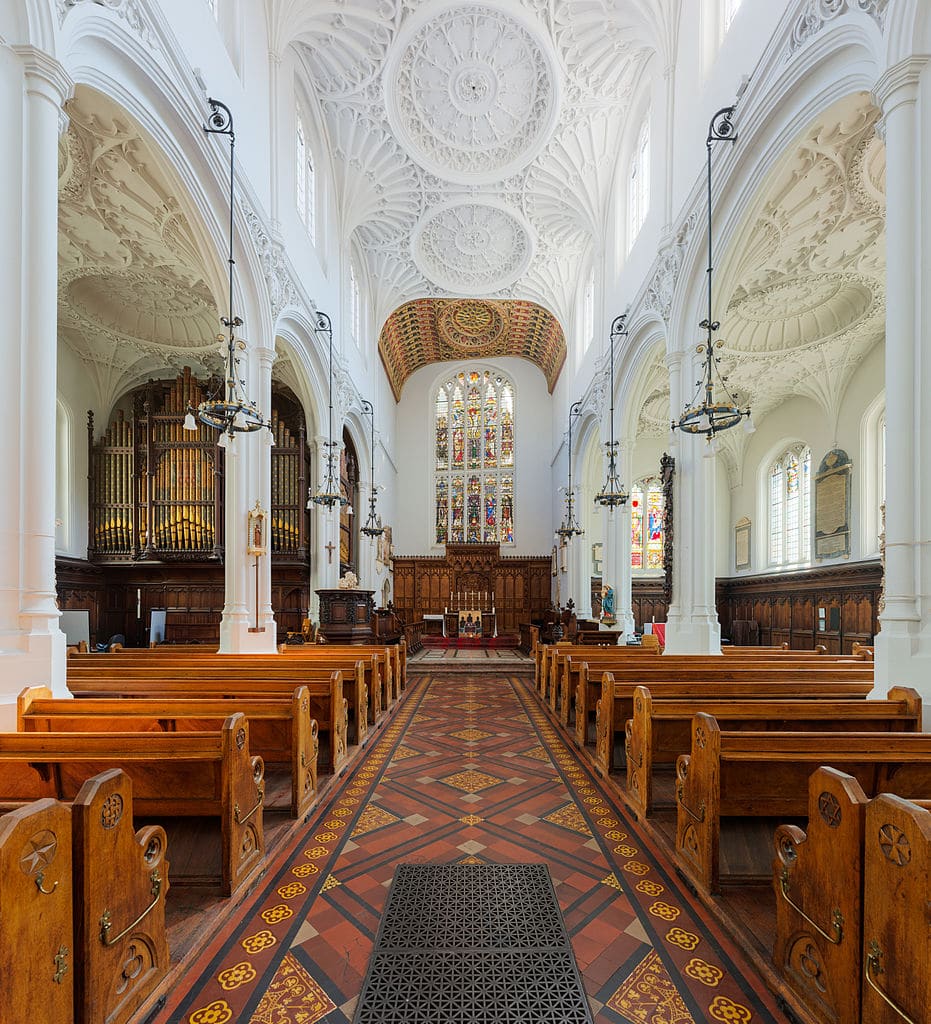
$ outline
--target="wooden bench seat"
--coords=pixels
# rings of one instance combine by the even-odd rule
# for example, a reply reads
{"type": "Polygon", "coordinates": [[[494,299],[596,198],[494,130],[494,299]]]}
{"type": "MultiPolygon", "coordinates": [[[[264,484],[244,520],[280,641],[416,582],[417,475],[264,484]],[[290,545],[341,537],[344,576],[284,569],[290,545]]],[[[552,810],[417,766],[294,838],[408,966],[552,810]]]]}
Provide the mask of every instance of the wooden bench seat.
{"type": "Polygon", "coordinates": [[[802,817],[808,812],[808,784],[811,773],[824,764],[853,775],[868,796],[887,791],[913,798],[931,795],[931,733],[722,732],[713,716],[698,712],[693,719],[690,752],[679,756],[676,767],[676,794],[677,808],[676,853],[680,864],[702,889],[715,893],[720,891],[719,860],[721,817],[802,817]]]}
{"type": "MultiPolygon", "coordinates": [[[[363,746],[367,736],[372,702],[376,700],[373,724],[381,717],[381,711],[377,702],[379,689],[383,684],[376,662],[377,656],[370,649],[356,648],[354,654],[327,656],[309,661],[282,658],[277,655],[248,655],[190,654],[178,656],[159,652],[143,651],[108,659],[103,664],[69,663],[68,680],[85,680],[93,677],[94,669],[112,675],[119,669],[129,679],[137,680],[147,672],[159,677],[179,673],[198,680],[223,674],[226,678],[242,679],[251,678],[257,681],[291,679],[296,686],[305,681],[319,680],[334,671],[341,671],[344,682],[344,695],[349,703],[349,732],[346,740],[363,746]]],[[[326,726],[320,721],[321,731],[326,726]]]]}
{"type": "Polygon", "coordinates": [[[326,738],[326,745],[318,754],[318,771],[338,772],[348,757],[347,743],[349,704],[344,694],[343,675],[339,672],[324,672],[318,680],[308,668],[295,675],[285,672],[280,675],[264,674],[258,679],[248,671],[223,670],[208,675],[201,673],[193,687],[190,674],[155,675],[150,669],[140,670],[125,670],[115,675],[101,675],[99,671],[79,676],[68,675],[68,689],[79,699],[108,697],[130,699],[241,698],[290,697],[297,685],[306,687],[309,698],[309,715],[318,722],[318,735],[326,738]]]}
{"type": "Polygon", "coordinates": [[[227,896],[250,883],[264,864],[263,806],[264,768],[261,758],[249,755],[249,724],[242,714],[232,714],[218,732],[178,733],[0,733],[0,798],[9,804],[24,803],[44,797],[73,801],[86,779],[114,767],[120,767],[133,781],[133,814],[138,817],[199,817],[219,819],[221,847],[221,886],[227,896]]]}
{"type": "MultiPolygon", "coordinates": [[[[923,830],[913,816],[931,823],[930,801],[909,802],[882,794],[870,802],[855,777],[824,766],[811,774],[808,787],[808,823],[804,830],[796,825],[779,825],[774,836],[773,886],[776,899],[776,934],[772,962],[798,1002],[816,1018],[843,1024],[860,1024],[860,1020],[882,1020],[877,1004],[868,1002],[864,967],[871,940],[883,934],[883,972],[890,966],[890,989],[902,1006],[908,1006],[918,977],[926,973],[929,954],[927,939],[928,862],[916,838],[923,830]],[[904,836],[908,846],[908,859],[889,861],[881,847],[882,836],[904,836]],[[888,942],[889,926],[865,921],[876,912],[883,921],[890,915],[905,926],[892,925],[893,941],[888,942]],[[878,852],[884,864],[871,874],[868,864],[878,852]],[[866,823],[871,812],[879,819],[871,829],[866,823]],[[911,972],[906,985],[902,985],[902,967],[911,972]],[[913,920],[916,906],[921,920],[913,920]]],[[[923,842],[931,840],[931,829],[923,842]]]]}
{"type": "Polygon", "coordinates": [[[697,710],[714,716],[723,731],[831,731],[862,732],[921,731],[922,699],[914,688],[891,688],[886,700],[775,700],[769,699],[739,700],[723,698],[712,692],[697,697],[692,687],[678,697],[672,687],[665,687],[662,696],[654,697],[648,687],[635,687],[632,716],[625,724],[626,795],[632,808],[642,819],[650,814],[653,804],[653,767],[658,764],[675,765],[678,755],[690,748],[692,719],[697,710]]]}
{"type": "Polygon", "coordinates": [[[244,713],[250,724],[250,746],[253,753],[261,756],[266,768],[287,769],[291,779],[290,813],[293,818],[302,817],[310,811],[317,797],[317,765],[319,744],[317,720],[310,716],[310,698],[306,687],[297,687],[290,696],[257,698],[172,699],[168,698],[131,700],[107,698],[55,699],[46,687],[29,687],[19,695],[17,706],[17,730],[21,732],[166,732],[217,731],[232,712],[244,713]]]}
{"type": "MultiPolygon", "coordinates": [[[[613,769],[616,738],[625,734],[627,721],[633,717],[633,698],[637,686],[647,685],[654,697],[667,696],[687,700],[692,696],[699,701],[715,696],[722,700],[865,700],[873,688],[872,672],[866,673],[866,678],[856,673],[823,673],[810,670],[767,670],[765,671],[710,674],[705,669],[692,673],[680,673],[677,679],[664,677],[649,680],[649,674],[633,673],[631,678],[616,680],[614,672],[605,672],[602,677],[600,696],[596,704],[596,731],[593,756],[596,767],[605,774],[613,769]]],[[[587,681],[583,676],[578,686],[588,686],[587,681]]],[[[577,718],[576,740],[580,740],[577,718]]]]}
{"type": "Polygon", "coordinates": [[[591,713],[600,694],[600,685],[604,672],[613,672],[618,681],[635,680],[646,685],[653,681],[744,679],[753,675],[773,679],[805,675],[820,679],[874,679],[873,665],[853,658],[836,658],[831,655],[803,659],[787,658],[763,659],[724,658],[698,654],[665,654],[661,657],[648,659],[611,658],[608,650],[582,651],[563,656],[555,689],[550,688],[551,710],[563,726],[574,729],[578,745],[584,746],[589,737],[591,713]]]}
{"type": "Polygon", "coordinates": [[[159,825],[133,830],[131,781],[123,772],[113,768],[84,782],[70,805],[46,797],[0,816],[0,935],[0,1021],[26,1020],[63,1024],[125,1024],[165,976],[169,963],[165,921],[165,899],[168,889],[165,832],[159,825]],[[135,968],[124,974],[127,962],[135,968]]]}
{"type": "Polygon", "coordinates": [[[384,687],[383,706],[386,710],[392,703],[398,699],[406,685],[406,645],[349,645],[328,643],[324,644],[293,646],[283,645],[280,652],[290,658],[310,658],[371,655],[378,659],[384,687]]]}

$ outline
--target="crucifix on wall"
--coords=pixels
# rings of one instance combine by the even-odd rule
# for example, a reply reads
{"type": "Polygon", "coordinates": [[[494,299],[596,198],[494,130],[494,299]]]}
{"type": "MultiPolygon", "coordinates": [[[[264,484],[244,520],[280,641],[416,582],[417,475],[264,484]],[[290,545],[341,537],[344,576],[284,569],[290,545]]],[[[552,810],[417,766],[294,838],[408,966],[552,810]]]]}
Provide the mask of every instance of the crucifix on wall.
{"type": "Polygon", "coordinates": [[[332,554],[335,549],[335,545],[330,541],[324,546],[328,553],[328,564],[332,564],[332,554]]]}

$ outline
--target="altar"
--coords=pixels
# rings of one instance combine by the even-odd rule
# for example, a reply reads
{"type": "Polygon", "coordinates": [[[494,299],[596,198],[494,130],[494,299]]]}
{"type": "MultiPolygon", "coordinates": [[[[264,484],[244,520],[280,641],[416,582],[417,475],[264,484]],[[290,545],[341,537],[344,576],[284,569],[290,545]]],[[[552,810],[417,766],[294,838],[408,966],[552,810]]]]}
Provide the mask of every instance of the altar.
{"type": "Polygon", "coordinates": [[[478,609],[453,612],[448,611],[444,613],[444,636],[461,639],[487,639],[497,636],[496,622],[497,618],[495,611],[483,611],[478,609]]]}

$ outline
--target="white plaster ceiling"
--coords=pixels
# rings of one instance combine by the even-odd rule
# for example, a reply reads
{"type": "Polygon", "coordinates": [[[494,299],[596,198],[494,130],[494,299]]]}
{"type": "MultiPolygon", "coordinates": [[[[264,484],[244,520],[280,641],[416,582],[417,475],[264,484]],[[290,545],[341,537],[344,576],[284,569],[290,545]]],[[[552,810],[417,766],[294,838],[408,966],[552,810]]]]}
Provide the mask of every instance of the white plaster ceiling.
{"type": "Polygon", "coordinates": [[[867,94],[858,94],[833,106],[809,127],[771,177],[727,263],[721,299],[722,368],[742,398],[748,396],[758,419],[788,397],[801,394],[818,401],[833,426],[847,383],[867,352],[884,336],[885,300],[885,147],[875,128],[878,115],[867,94]]]}
{"type": "MultiPolygon", "coordinates": [[[[714,310],[721,323],[720,369],[737,401],[750,404],[757,422],[784,400],[801,395],[818,402],[833,428],[848,382],[865,355],[885,334],[885,147],[876,130],[878,114],[866,94],[858,94],[835,104],[806,130],[768,180],[742,229],[722,254],[722,273],[716,275],[714,310]]],[[[645,383],[638,411],[638,436],[661,436],[668,430],[669,410],[669,385],[661,351],[656,352],[644,372],[645,383]]],[[[742,463],[746,434],[734,429],[721,435],[722,453],[732,477],[742,463]]],[[[696,327],[696,344],[704,334],[696,327]]]]}
{"type": "Polygon", "coordinates": [[[105,408],[131,386],[190,364],[200,374],[217,363],[218,310],[208,287],[192,228],[179,206],[175,191],[149,143],[122,109],[97,92],[80,86],[68,107],[70,122],[59,149],[59,337],[83,362],[105,408]]]}
{"type": "Polygon", "coordinates": [[[337,171],[343,230],[352,234],[369,265],[379,324],[404,301],[427,296],[475,296],[529,299],[548,308],[568,327],[587,252],[603,244],[620,143],[633,90],[651,54],[668,49],[679,0],[349,0],[333,5],[311,5],[295,0],[269,0],[274,38],[296,44],[322,108],[337,171]]]}

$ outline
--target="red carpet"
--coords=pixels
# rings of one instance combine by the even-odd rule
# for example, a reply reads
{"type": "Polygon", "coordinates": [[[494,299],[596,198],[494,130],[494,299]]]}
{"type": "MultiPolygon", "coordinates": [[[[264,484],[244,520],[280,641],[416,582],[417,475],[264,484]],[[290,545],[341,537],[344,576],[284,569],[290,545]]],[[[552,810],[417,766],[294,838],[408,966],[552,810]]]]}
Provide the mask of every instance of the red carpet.
{"type": "Polygon", "coordinates": [[[784,1023],[775,1001],[735,947],[705,915],[665,861],[557,733],[522,679],[485,676],[448,681],[430,676],[412,684],[399,711],[351,775],[313,818],[302,838],[271,865],[261,885],[188,970],[185,986],[176,988],[152,1024],[313,1024],[351,1021],[394,867],[400,862],[547,863],[596,1021],[614,1024],[784,1023]]]}

